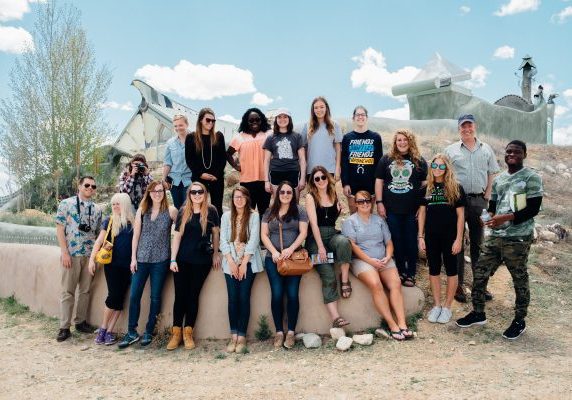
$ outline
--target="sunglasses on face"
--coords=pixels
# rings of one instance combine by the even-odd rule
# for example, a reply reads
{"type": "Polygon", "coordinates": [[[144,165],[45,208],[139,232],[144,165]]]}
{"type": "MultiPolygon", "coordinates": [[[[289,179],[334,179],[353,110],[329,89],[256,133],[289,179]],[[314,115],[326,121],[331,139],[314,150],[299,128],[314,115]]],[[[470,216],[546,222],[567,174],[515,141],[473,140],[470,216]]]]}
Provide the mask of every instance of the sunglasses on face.
{"type": "Polygon", "coordinates": [[[94,190],[98,187],[96,186],[98,185],[92,184],[85,183],[84,185],[83,183],[84,188],[88,189],[91,188],[94,190]]]}
{"type": "Polygon", "coordinates": [[[358,205],[370,204],[371,203],[371,199],[359,199],[354,202],[358,205]]]}
{"type": "Polygon", "coordinates": [[[324,181],[327,180],[327,176],[325,175],[321,175],[319,176],[315,176],[314,179],[315,182],[319,182],[320,180],[324,181]]]}
{"type": "Polygon", "coordinates": [[[446,170],[447,167],[446,164],[442,164],[432,163],[431,166],[432,169],[435,169],[446,170]]]}
{"type": "Polygon", "coordinates": [[[216,119],[212,119],[212,118],[205,117],[205,119],[204,119],[206,123],[212,123],[216,122],[216,119]]]}
{"type": "Polygon", "coordinates": [[[279,193],[281,195],[291,195],[294,193],[290,190],[280,190],[279,193]]]}
{"type": "Polygon", "coordinates": [[[198,190],[191,190],[188,192],[192,195],[200,195],[204,194],[204,190],[200,189],[198,190]]]}

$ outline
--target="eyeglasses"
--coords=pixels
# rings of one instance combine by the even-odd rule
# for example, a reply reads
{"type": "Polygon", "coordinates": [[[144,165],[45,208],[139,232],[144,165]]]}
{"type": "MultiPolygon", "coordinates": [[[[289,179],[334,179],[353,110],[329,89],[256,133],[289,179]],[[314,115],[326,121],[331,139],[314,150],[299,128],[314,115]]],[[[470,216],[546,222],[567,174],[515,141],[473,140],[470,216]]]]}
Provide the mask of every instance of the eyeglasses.
{"type": "Polygon", "coordinates": [[[191,190],[188,192],[192,195],[200,195],[204,194],[204,190],[200,189],[201,190],[191,190]]]}
{"type": "Polygon", "coordinates": [[[371,199],[360,199],[355,201],[355,203],[358,205],[370,204],[371,203],[371,199]]]}
{"type": "Polygon", "coordinates": [[[154,190],[150,191],[151,193],[158,194],[164,193],[164,190],[162,189],[158,189],[160,190],[154,190]]]}
{"type": "Polygon", "coordinates": [[[294,193],[290,190],[280,190],[279,193],[281,195],[291,195],[294,193]]]}
{"type": "Polygon", "coordinates": [[[431,168],[434,169],[446,170],[447,167],[446,164],[443,164],[431,163],[431,168]]]}
{"type": "Polygon", "coordinates": [[[367,117],[367,114],[363,113],[357,113],[353,116],[357,118],[360,117],[367,117]]]}
{"type": "Polygon", "coordinates": [[[244,200],[247,198],[244,196],[238,195],[240,196],[233,196],[233,199],[236,200],[244,200]]]}
{"type": "Polygon", "coordinates": [[[96,190],[97,189],[97,185],[93,184],[90,184],[86,183],[83,185],[85,189],[93,188],[91,189],[96,190]]]}
{"type": "Polygon", "coordinates": [[[324,181],[327,180],[327,176],[325,175],[321,175],[319,176],[315,176],[314,179],[315,182],[319,182],[320,180],[324,181]]]}
{"type": "Polygon", "coordinates": [[[216,119],[212,119],[212,118],[205,117],[205,119],[204,119],[206,123],[212,123],[216,122],[216,119]]]}

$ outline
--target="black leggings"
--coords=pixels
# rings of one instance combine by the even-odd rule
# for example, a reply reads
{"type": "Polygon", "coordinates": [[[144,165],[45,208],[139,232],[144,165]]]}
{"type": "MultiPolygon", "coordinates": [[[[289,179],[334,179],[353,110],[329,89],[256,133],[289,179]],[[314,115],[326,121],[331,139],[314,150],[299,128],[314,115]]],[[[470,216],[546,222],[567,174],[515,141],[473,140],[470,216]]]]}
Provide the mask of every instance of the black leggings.
{"type": "Polygon", "coordinates": [[[174,279],[175,299],[173,309],[173,326],[179,327],[183,327],[183,318],[185,321],[185,326],[194,327],[198,312],[199,300],[199,296],[204,283],[211,269],[211,264],[191,264],[178,262],[179,272],[173,274],[174,279]]]}
{"type": "Polygon", "coordinates": [[[457,256],[452,254],[452,247],[456,237],[450,232],[438,234],[432,233],[426,233],[425,239],[427,259],[429,266],[429,272],[431,276],[436,276],[440,275],[441,265],[444,264],[447,276],[453,276],[457,275],[457,256]]]}
{"type": "Polygon", "coordinates": [[[218,181],[211,181],[200,179],[197,180],[204,184],[209,192],[211,204],[216,208],[218,213],[218,217],[221,218],[222,216],[223,210],[222,206],[223,202],[224,190],[224,175],[221,177],[217,177],[218,181]]]}
{"type": "Polygon", "coordinates": [[[126,294],[129,288],[131,281],[131,272],[129,266],[120,266],[109,264],[104,265],[104,270],[108,291],[108,295],[105,301],[105,305],[112,310],[122,310],[126,294]]]}
{"type": "Polygon", "coordinates": [[[248,189],[250,193],[251,203],[252,209],[258,208],[258,212],[261,217],[269,206],[271,194],[265,191],[265,181],[255,181],[253,182],[240,182],[240,185],[248,189]]]}

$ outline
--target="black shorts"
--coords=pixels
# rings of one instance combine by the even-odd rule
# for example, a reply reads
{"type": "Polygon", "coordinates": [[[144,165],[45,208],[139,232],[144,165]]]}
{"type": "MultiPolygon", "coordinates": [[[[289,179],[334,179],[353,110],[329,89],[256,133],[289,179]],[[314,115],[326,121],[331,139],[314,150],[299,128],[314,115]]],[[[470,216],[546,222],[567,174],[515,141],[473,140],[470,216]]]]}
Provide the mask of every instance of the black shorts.
{"type": "Polygon", "coordinates": [[[272,185],[279,185],[281,182],[286,181],[290,182],[293,186],[293,190],[298,186],[299,180],[299,171],[270,171],[270,181],[272,185]]]}

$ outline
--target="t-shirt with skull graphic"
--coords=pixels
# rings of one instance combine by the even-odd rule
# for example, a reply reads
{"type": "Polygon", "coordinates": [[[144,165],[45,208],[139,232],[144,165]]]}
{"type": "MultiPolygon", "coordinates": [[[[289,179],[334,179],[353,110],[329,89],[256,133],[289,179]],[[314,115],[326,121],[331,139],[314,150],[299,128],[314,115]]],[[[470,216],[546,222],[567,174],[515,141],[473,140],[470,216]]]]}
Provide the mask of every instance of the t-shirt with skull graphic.
{"type": "Polygon", "coordinates": [[[424,195],[421,189],[421,183],[426,180],[428,170],[426,160],[421,157],[417,168],[411,160],[410,156],[405,156],[401,165],[388,155],[384,155],[379,162],[376,171],[376,178],[384,181],[382,200],[387,212],[398,214],[407,214],[416,212],[424,195]]]}

